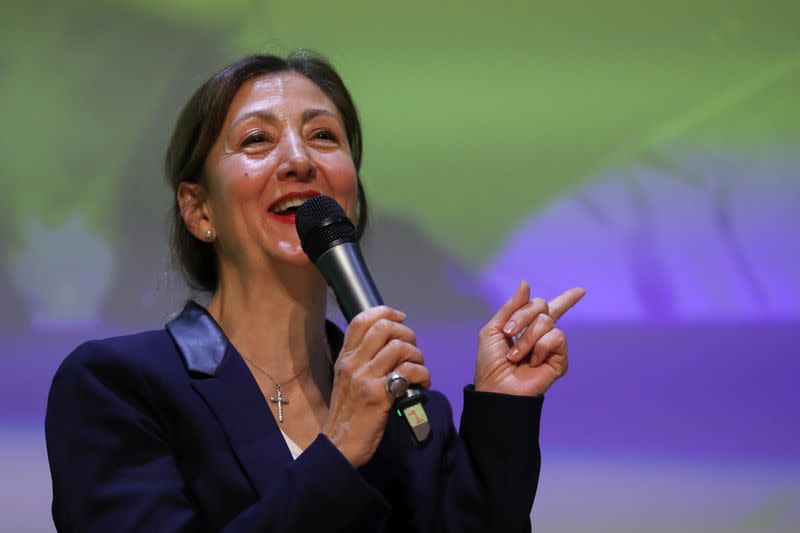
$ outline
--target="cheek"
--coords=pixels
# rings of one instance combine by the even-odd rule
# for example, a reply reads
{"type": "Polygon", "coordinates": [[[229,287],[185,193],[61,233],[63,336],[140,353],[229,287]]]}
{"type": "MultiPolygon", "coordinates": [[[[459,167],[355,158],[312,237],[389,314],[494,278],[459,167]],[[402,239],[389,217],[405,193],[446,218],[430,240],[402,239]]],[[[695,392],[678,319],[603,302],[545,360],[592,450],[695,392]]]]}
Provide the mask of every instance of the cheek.
{"type": "Polygon", "coordinates": [[[211,210],[215,225],[220,232],[231,236],[245,232],[249,221],[253,219],[253,215],[260,211],[259,202],[264,185],[264,169],[267,165],[267,161],[245,162],[232,159],[219,163],[209,177],[212,189],[212,201],[211,210]]]}
{"type": "Polygon", "coordinates": [[[216,177],[218,203],[223,210],[228,213],[243,209],[250,205],[256,205],[264,186],[264,182],[258,169],[251,166],[237,165],[229,165],[220,169],[221,171],[216,177]]]}
{"type": "Polygon", "coordinates": [[[355,222],[357,213],[356,208],[358,195],[357,178],[356,170],[351,160],[349,158],[345,161],[340,161],[331,175],[329,182],[334,198],[344,207],[348,216],[355,222]]]}
{"type": "Polygon", "coordinates": [[[218,181],[220,194],[223,201],[245,201],[249,199],[257,199],[264,186],[264,169],[270,165],[267,159],[257,161],[229,161],[219,167],[218,181]]]}

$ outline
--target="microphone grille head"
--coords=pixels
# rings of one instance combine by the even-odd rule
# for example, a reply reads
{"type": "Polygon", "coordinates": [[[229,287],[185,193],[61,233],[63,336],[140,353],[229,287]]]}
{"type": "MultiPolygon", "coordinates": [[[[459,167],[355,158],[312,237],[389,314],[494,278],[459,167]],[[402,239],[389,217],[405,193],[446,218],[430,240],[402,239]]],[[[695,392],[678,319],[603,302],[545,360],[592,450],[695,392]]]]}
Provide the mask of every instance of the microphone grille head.
{"type": "Polygon", "coordinates": [[[326,251],[336,245],[347,242],[357,243],[357,234],[355,226],[347,217],[343,209],[336,201],[329,197],[321,195],[310,198],[297,209],[295,216],[295,226],[304,251],[314,263],[326,251]]]}

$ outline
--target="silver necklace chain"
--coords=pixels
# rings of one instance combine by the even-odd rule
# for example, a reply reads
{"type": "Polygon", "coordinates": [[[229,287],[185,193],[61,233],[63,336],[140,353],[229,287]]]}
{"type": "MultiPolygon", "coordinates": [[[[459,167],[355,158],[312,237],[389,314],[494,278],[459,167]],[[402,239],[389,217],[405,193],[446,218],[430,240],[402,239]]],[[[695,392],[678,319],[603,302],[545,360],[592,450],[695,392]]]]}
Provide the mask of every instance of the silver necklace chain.
{"type": "Polygon", "coordinates": [[[304,372],[310,368],[310,364],[307,365],[293,376],[282,383],[280,383],[268,373],[256,364],[250,359],[243,355],[241,356],[254,368],[270,379],[274,383],[276,387],[281,387],[289,383],[295,379],[304,372]]]}
{"type": "MultiPolygon", "coordinates": [[[[282,383],[280,383],[268,373],[249,358],[241,354],[240,354],[245,361],[250,365],[272,381],[276,387],[275,395],[269,397],[269,401],[277,404],[278,418],[281,424],[284,420],[283,406],[289,403],[289,400],[283,396],[281,388],[294,380],[311,367],[310,363],[291,377],[282,383]]],[[[329,363],[332,363],[330,352],[327,341],[325,337],[326,353],[329,363]]]]}
{"type": "Polygon", "coordinates": [[[275,385],[275,396],[270,396],[269,401],[278,404],[278,422],[283,423],[283,406],[289,403],[289,399],[284,397],[281,388],[288,383],[295,380],[300,375],[311,367],[311,363],[308,364],[301,370],[293,376],[282,383],[278,383],[276,379],[269,375],[265,370],[243,355],[241,356],[254,368],[269,378],[275,385]]]}

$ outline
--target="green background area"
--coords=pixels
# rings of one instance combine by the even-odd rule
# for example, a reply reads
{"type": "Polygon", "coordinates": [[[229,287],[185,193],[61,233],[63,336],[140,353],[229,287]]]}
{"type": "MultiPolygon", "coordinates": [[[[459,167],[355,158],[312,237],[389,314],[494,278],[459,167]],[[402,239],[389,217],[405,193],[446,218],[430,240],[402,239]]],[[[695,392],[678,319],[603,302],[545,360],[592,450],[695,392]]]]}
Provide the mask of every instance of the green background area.
{"type": "MultiPolygon", "coordinates": [[[[216,68],[245,52],[313,48],[329,56],[347,81],[361,110],[366,138],[363,177],[375,208],[411,218],[445,248],[476,268],[486,263],[510,230],[531,213],[593,179],[652,154],[677,150],[752,151],[793,151],[800,137],[800,30],[799,2],[503,2],[499,4],[451,2],[274,2],[149,0],[137,2],[42,2],[27,6],[5,6],[0,21],[0,103],[4,126],[0,131],[0,209],[11,253],[23,245],[25,220],[34,218],[55,226],[77,210],[92,229],[113,243],[124,182],[141,176],[143,183],[160,183],[160,153],[139,153],[165,143],[181,102],[216,68]]],[[[166,188],[152,185],[152,216],[162,216],[166,188]]]]}

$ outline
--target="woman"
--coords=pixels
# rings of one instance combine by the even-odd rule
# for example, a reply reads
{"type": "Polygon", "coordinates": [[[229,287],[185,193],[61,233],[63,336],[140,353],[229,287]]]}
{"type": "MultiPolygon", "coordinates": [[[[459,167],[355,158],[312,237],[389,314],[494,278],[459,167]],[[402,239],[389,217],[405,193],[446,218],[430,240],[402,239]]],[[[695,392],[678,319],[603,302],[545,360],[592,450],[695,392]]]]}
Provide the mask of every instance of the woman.
{"type": "Polygon", "coordinates": [[[222,70],[199,88],[180,115],[167,155],[167,173],[175,193],[173,245],[190,283],[212,294],[206,309],[191,301],[165,329],[86,343],[66,358],[54,378],[48,403],[46,433],[53,483],[53,516],[59,531],[495,531],[526,531],[539,473],[538,426],[543,392],[567,370],[566,340],[553,323],[584,294],[577,288],[549,302],[532,300],[525,282],[480,332],[474,386],[467,386],[460,434],[456,433],[447,399],[431,390],[425,407],[435,432],[425,448],[414,447],[400,418],[389,414],[393,399],[386,389],[387,374],[399,371],[409,382],[428,387],[431,378],[402,312],[382,305],[357,315],[344,334],[325,320],[326,284],[301,249],[294,227],[294,208],[317,193],[333,197],[363,230],[368,210],[358,175],[361,156],[361,134],[356,109],[342,81],[329,64],[315,55],[300,52],[285,59],[263,55],[245,57],[222,70]],[[509,340],[524,331],[516,345],[509,340]]]}

